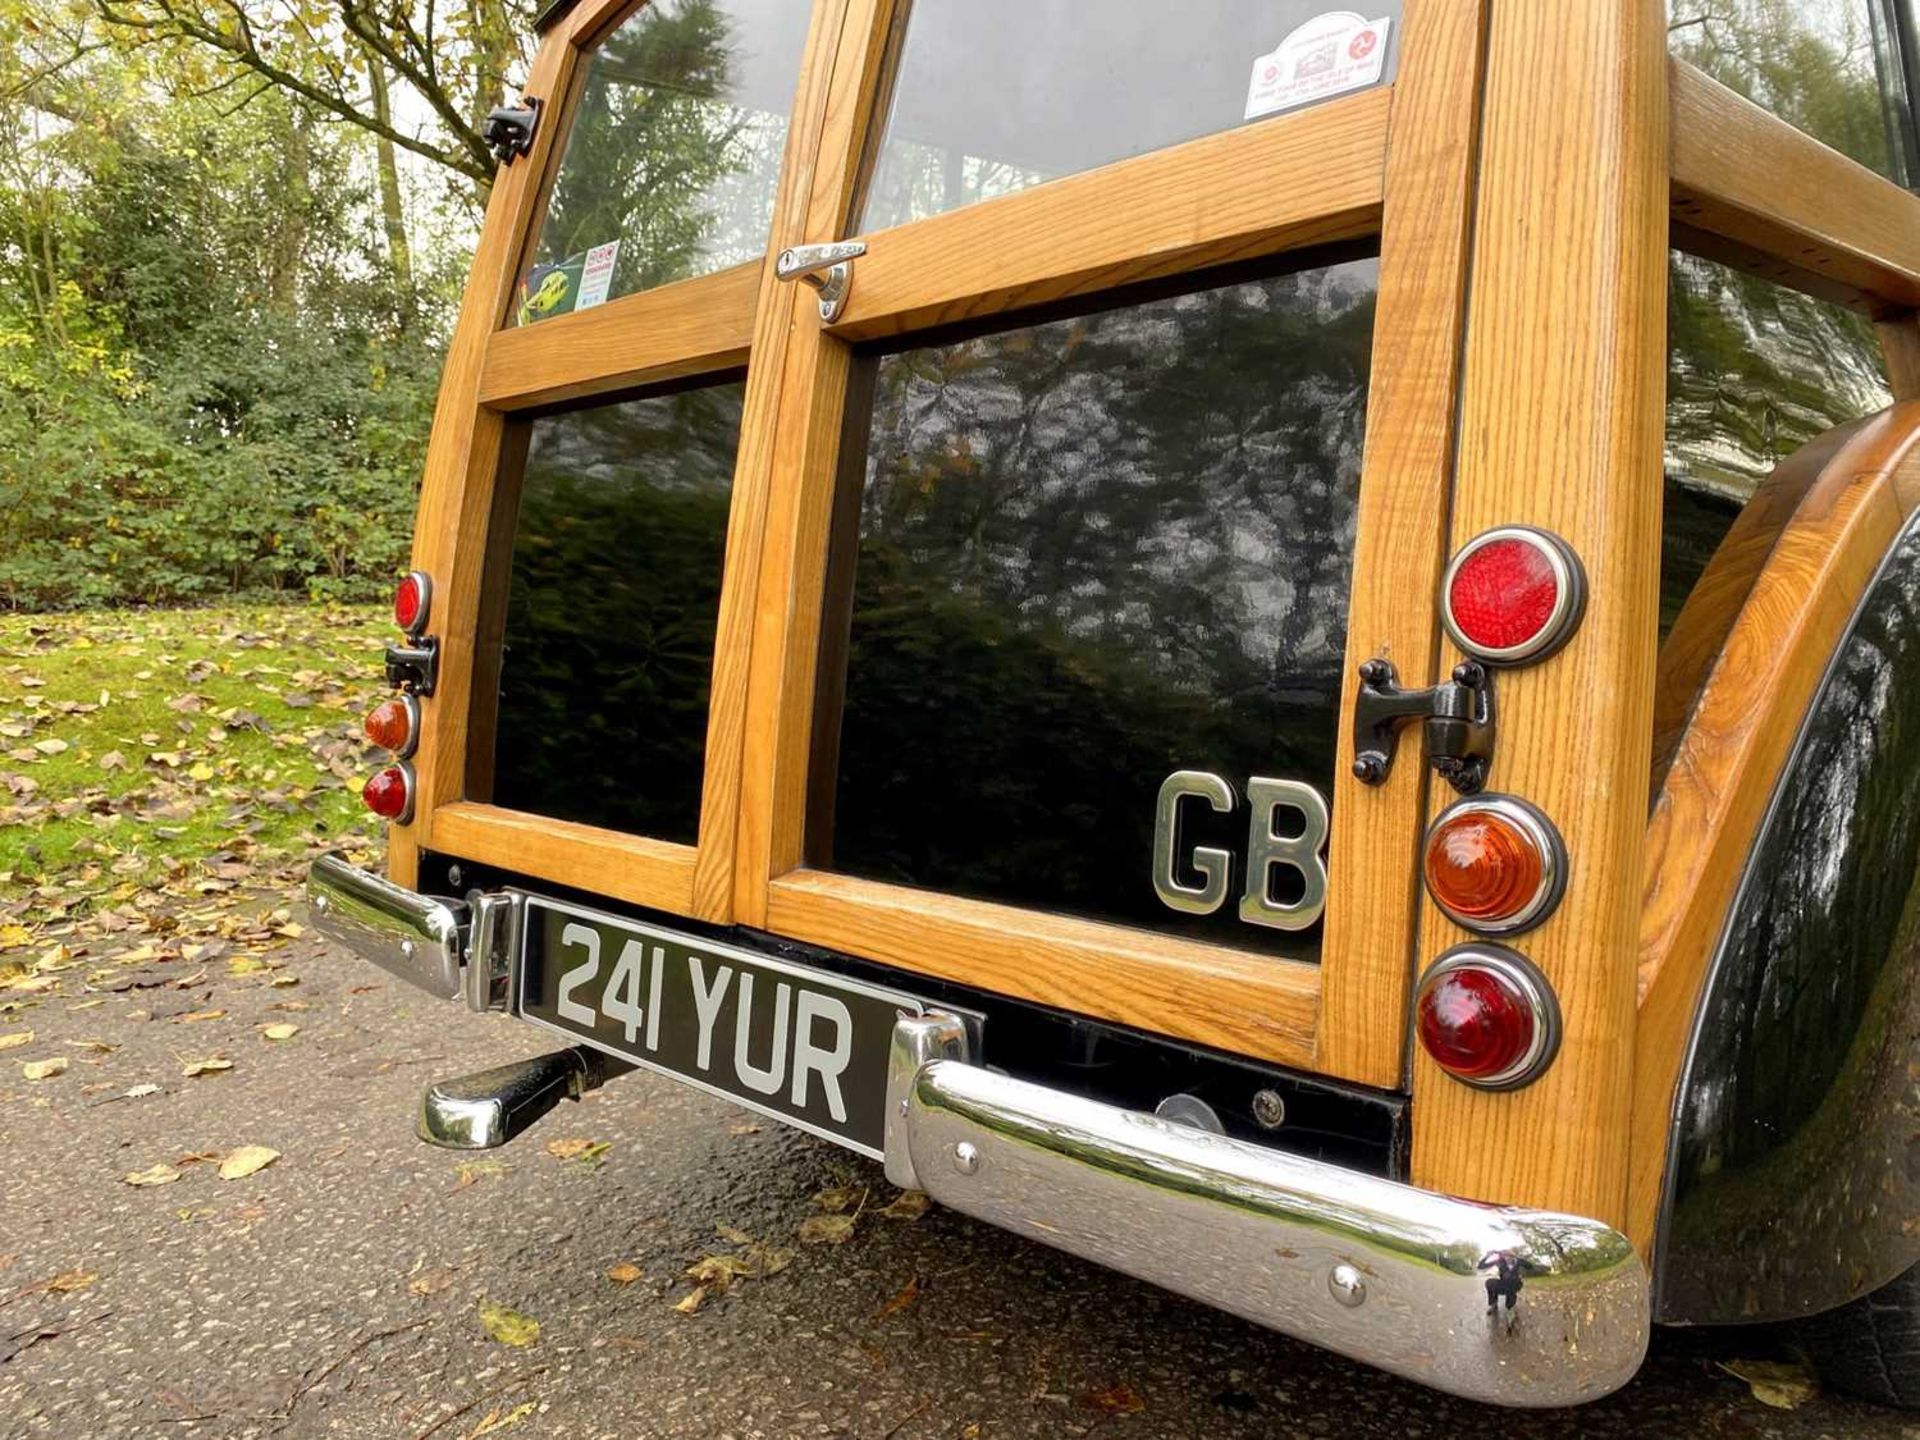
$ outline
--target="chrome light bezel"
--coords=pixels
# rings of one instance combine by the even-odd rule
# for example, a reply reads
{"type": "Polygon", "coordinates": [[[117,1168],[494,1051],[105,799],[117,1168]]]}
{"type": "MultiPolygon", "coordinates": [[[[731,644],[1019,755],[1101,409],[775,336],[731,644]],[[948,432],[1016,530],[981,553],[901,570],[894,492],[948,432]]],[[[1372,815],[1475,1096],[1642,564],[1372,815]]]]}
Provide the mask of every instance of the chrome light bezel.
{"type": "Polygon", "coordinates": [[[1434,1061],[1435,1065],[1455,1081],[1486,1091],[1519,1090],[1540,1077],[1558,1054],[1562,1030],[1560,1011],[1551,983],[1538,967],[1515,951],[1496,944],[1468,943],[1447,951],[1426,970],[1414,995],[1414,1029],[1417,1044],[1419,1007],[1438,981],[1459,970],[1473,969],[1492,974],[1498,982],[1519,996],[1534,1018],[1533,1037],[1526,1051],[1506,1069],[1488,1076],[1463,1076],[1434,1061]]]}
{"type": "Polygon", "coordinates": [[[1461,799],[1442,812],[1427,829],[1421,848],[1422,882],[1435,905],[1456,925],[1479,934],[1498,936],[1517,935],[1538,927],[1550,918],[1565,893],[1569,863],[1565,843],[1553,822],[1537,806],[1514,795],[1491,793],[1461,799]],[[1523,909],[1504,919],[1494,920],[1465,916],[1451,908],[1434,891],[1425,863],[1436,834],[1449,822],[1462,815],[1488,812],[1510,822],[1526,834],[1542,858],[1541,882],[1523,909]]]}
{"type": "Polygon", "coordinates": [[[1462,652],[1489,665],[1509,667],[1535,663],[1548,657],[1564,646],[1577,629],[1585,609],[1587,584],[1584,569],[1572,548],[1555,534],[1532,526],[1508,525],[1487,530],[1469,540],[1449,561],[1441,581],[1439,611],[1447,635],[1462,652]],[[1505,647],[1488,647],[1468,637],[1456,621],[1451,604],[1452,587],[1465,562],[1480,550],[1498,541],[1524,542],[1547,560],[1556,580],[1556,602],[1541,630],[1521,643],[1505,647]]]}
{"type": "Polygon", "coordinates": [[[419,588],[420,602],[414,621],[410,624],[400,625],[396,614],[396,624],[409,639],[417,640],[426,630],[431,617],[433,590],[432,578],[424,571],[415,569],[408,572],[396,586],[396,595],[399,586],[411,581],[419,588]]]}

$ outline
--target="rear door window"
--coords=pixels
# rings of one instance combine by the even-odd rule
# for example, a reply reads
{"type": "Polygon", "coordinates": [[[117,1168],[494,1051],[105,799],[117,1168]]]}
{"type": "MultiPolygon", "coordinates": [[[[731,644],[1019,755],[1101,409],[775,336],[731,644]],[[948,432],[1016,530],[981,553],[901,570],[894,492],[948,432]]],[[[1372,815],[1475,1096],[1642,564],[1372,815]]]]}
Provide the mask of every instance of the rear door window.
{"type": "MultiPolygon", "coordinates": [[[[1180,914],[1160,902],[1150,881],[1158,788],[1176,770],[1292,779],[1331,793],[1378,266],[1362,258],[949,341],[865,355],[843,466],[809,813],[815,867],[1302,956],[1317,955],[1319,925],[1288,931],[1241,923],[1231,902],[1212,915],[1180,914]]],[[[1205,845],[1234,856],[1233,897],[1239,897],[1248,818],[1189,802],[1179,809],[1179,855],[1205,845]]],[[[1283,865],[1272,871],[1279,905],[1298,901],[1303,877],[1283,865]]]]}

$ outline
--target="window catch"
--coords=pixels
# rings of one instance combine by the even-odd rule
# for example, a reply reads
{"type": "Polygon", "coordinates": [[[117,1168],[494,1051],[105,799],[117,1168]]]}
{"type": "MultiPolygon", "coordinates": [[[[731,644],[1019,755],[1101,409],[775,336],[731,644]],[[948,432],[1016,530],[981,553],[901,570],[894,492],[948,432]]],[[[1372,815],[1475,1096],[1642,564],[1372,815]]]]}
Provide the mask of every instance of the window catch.
{"type": "Polygon", "coordinates": [[[488,113],[482,136],[501,164],[505,165],[530,151],[536,130],[542,102],[536,97],[522,95],[520,106],[496,106],[488,113]]]}
{"type": "Polygon", "coordinates": [[[866,245],[859,240],[797,246],[782,250],[775,262],[776,277],[783,281],[799,280],[813,288],[818,295],[820,317],[823,324],[833,324],[845,307],[852,285],[852,261],[866,253],[866,245]]]}
{"type": "Polygon", "coordinates": [[[1370,659],[1358,667],[1361,684],[1354,715],[1354,774],[1363,784],[1380,785],[1388,778],[1396,754],[1400,727],[1415,721],[1423,722],[1427,760],[1460,794],[1477,794],[1486,783],[1495,741],[1494,699],[1490,671],[1473,660],[1456,665],[1449,681],[1420,691],[1399,688],[1394,665],[1383,659],[1370,659]]]}

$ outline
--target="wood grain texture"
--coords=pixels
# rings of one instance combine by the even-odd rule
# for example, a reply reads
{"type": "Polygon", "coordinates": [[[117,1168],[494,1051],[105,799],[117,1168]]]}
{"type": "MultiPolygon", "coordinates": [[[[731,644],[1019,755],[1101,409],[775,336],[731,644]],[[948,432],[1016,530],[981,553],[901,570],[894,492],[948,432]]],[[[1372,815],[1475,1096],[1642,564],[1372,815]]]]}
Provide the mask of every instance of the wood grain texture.
{"type": "Polygon", "coordinates": [[[756,316],[730,506],[722,591],[717,618],[692,914],[719,924],[742,918],[735,911],[735,875],[754,639],[767,588],[761,579],[772,488],[773,445],[800,300],[798,286],[778,280],[773,267],[780,250],[805,236],[837,62],[850,25],[858,24],[868,0],[816,0],[788,133],[766,256],[758,269],[756,316]]]}
{"type": "Polygon", "coordinates": [[[1455,399],[1465,308],[1466,266],[1486,7],[1482,0],[1408,0],[1402,14],[1402,62],[1390,109],[1381,260],[1350,603],[1329,857],[1329,900],[1321,963],[1321,1008],[1314,1067],[1325,1073],[1373,1086],[1392,1087],[1401,1081],[1418,902],[1418,855],[1428,775],[1413,744],[1382,787],[1364,786],[1352,776],[1352,720],[1358,665],[1375,656],[1393,661],[1405,686],[1431,684],[1436,653],[1435,603],[1447,535],[1435,518],[1445,513],[1455,445],[1455,399]]]}
{"type": "Polygon", "coordinates": [[[1920,399],[1920,314],[1907,313],[1882,319],[1878,329],[1887,370],[1890,389],[1897,400],[1920,399]]]}
{"type": "MultiPolygon", "coordinates": [[[[528,232],[537,219],[541,174],[554,160],[561,127],[543,123],[537,130],[531,153],[498,171],[444,367],[424,466],[421,498],[413,536],[412,565],[433,577],[435,592],[429,631],[440,639],[437,693],[422,703],[422,734],[415,762],[417,793],[413,823],[391,830],[393,853],[411,866],[418,849],[433,845],[436,809],[462,795],[475,632],[493,474],[503,433],[503,417],[479,404],[478,393],[489,344],[510,304],[528,232]]],[[[545,37],[523,91],[548,101],[550,111],[571,88],[578,55],[573,39],[584,11],[570,16],[545,37]]]]}
{"type": "MultiPolygon", "coordinates": [[[[1637,922],[1657,626],[1668,218],[1665,11],[1659,0],[1615,4],[1492,7],[1451,546],[1497,524],[1534,523],[1563,536],[1582,557],[1592,582],[1584,620],[1568,647],[1541,664],[1498,675],[1499,739],[1489,788],[1533,800],[1560,826],[1572,858],[1566,896],[1544,926],[1512,943],[1546,971],[1560,997],[1564,1036],[1557,1061],[1522,1091],[1489,1094],[1450,1079],[1421,1052],[1414,1055],[1412,1181],[1450,1194],[1565,1210],[1617,1224],[1624,1216],[1634,1005],[1632,942],[1637,922]]],[[[1429,961],[1463,936],[1428,903],[1423,908],[1421,955],[1429,961]]]]}
{"type": "Polygon", "coordinates": [[[1731,243],[1735,252],[1698,246],[1712,258],[1741,263],[1738,248],[1752,252],[1748,266],[1795,285],[1869,310],[1920,305],[1920,197],[1838,153],[1679,60],[1671,62],[1672,212],[1677,223],[1731,243]]]}
{"type": "Polygon", "coordinates": [[[832,331],[844,339],[874,338],[1014,310],[1122,284],[1375,232],[1380,224],[1391,90],[1377,89],[1258,124],[1232,129],[865,237],[869,253],[856,262],[848,307],[832,331]]]}
{"type": "Polygon", "coordinates": [[[446,852],[516,873],[679,914],[691,912],[696,853],[695,848],[469,802],[453,802],[442,807],[435,815],[436,844],[446,852]]]}
{"type": "Polygon", "coordinates": [[[1775,786],[1832,653],[1889,545],[1920,499],[1920,402],[1907,402],[1850,427],[1837,445],[1824,445],[1824,462],[1810,485],[1793,475],[1782,488],[1800,484],[1798,504],[1753,580],[1690,715],[1649,822],[1642,885],[1644,899],[1637,943],[1639,1019],[1635,1040],[1628,1233],[1650,1254],[1657,1224],[1676,1087],[1710,960],[1775,786]]]}
{"type": "Polygon", "coordinates": [[[778,933],[1000,993],[1273,1062],[1302,1067],[1311,1064],[1319,978],[1316,966],[1119,927],[801,869],[772,882],[767,923],[778,933]]]}
{"type": "Polygon", "coordinates": [[[480,403],[505,412],[527,409],[744,365],[750,349],[763,264],[753,262],[634,294],[595,307],[497,333],[489,342],[478,395],[480,403]]]}
{"type": "MultiPolygon", "coordinates": [[[[766,371],[774,386],[765,423],[753,440],[768,511],[757,582],[759,600],[752,618],[732,893],[733,913],[742,924],[767,924],[767,880],[797,864],[804,825],[806,767],[828,524],[852,356],[847,344],[823,333],[812,292],[793,284],[781,308],[786,328],[780,367],[766,371]]],[[[855,202],[862,152],[877,106],[894,0],[849,0],[841,43],[823,107],[823,127],[804,217],[795,241],[837,239],[855,202]]]]}

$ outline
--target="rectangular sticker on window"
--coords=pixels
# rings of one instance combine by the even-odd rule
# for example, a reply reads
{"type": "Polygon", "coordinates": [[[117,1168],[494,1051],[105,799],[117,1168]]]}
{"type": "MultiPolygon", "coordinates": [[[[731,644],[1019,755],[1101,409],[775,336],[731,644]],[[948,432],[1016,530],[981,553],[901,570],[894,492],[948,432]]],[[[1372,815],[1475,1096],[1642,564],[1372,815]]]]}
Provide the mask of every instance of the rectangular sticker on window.
{"type": "Polygon", "coordinates": [[[573,308],[577,310],[599,305],[606,301],[611,288],[620,242],[616,240],[589,249],[585,254],[577,297],[573,308]]]}
{"type": "Polygon", "coordinates": [[[1378,83],[1384,72],[1391,17],[1368,21],[1356,12],[1340,11],[1324,14],[1297,27],[1271,52],[1254,60],[1244,116],[1249,120],[1378,83]]]}

